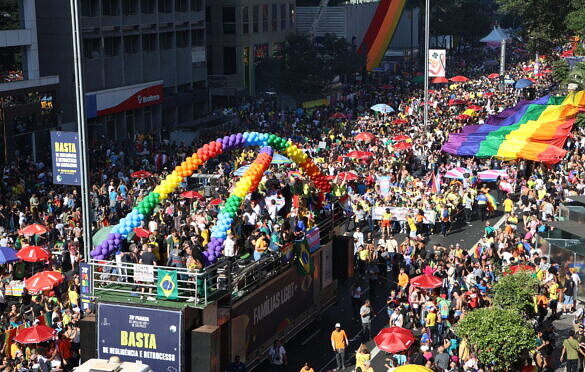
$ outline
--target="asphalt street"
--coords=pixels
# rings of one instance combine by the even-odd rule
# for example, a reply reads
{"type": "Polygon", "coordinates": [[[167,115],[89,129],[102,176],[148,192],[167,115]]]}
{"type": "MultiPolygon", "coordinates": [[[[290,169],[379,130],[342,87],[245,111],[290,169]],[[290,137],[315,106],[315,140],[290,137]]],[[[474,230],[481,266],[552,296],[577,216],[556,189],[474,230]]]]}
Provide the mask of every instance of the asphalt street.
{"type": "MultiPolygon", "coordinates": [[[[340,322],[350,339],[350,344],[346,352],[346,372],[354,371],[355,361],[353,357],[361,341],[361,323],[352,320],[352,308],[350,294],[350,288],[354,280],[361,280],[358,278],[351,278],[339,285],[337,303],[326,311],[322,316],[284,345],[288,356],[288,365],[281,371],[286,372],[298,372],[306,361],[317,371],[321,372],[332,371],[337,367],[330,341],[330,336],[336,322],[340,322]]],[[[468,225],[455,226],[446,237],[436,234],[431,236],[427,246],[429,248],[436,244],[444,246],[454,245],[459,242],[463,248],[469,249],[483,236],[485,224],[477,220],[468,225]]],[[[387,326],[388,318],[386,307],[386,299],[389,292],[389,283],[384,277],[380,276],[373,296],[365,295],[370,297],[375,315],[372,321],[372,335],[376,335],[381,329],[387,326]]],[[[384,366],[386,355],[375,347],[372,339],[366,343],[372,355],[372,366],[376,372],[386,370],[384,366]]],[[[270,371],[270,365],[266,361],[254,371],[270,371]]],[[[497,212],[489,221],[493,225],[497,223],[502,214],[497,212]]],[[[396,236],[399,243],[405,239],[403,234],[396,236]]],[[[367,282],[362,280],[360,284],[363,288],[368,286],[367,282]]]]}

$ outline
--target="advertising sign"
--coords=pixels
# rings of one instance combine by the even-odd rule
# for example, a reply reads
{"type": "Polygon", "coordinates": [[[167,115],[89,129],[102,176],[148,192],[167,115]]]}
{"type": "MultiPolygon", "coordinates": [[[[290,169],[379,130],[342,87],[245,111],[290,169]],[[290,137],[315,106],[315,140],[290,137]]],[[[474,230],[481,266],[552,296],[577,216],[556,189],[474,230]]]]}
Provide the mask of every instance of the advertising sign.
{"type": "Polygon", "coordinates": [[[81,185],[79,153],[80,150],[78,132],[74,132],[50,131],[53,181],[54,184],[71,185],[81,185]]]}
{"type": "Polygon", "coordinates": [[[148,265],[137,264],[135,265],[134,266],[134,281],[137,282],[146,282],[150,283],[154,282],[154,266],[148,265]]]}
{"type": "Polygon", "coordinates": [[[80,295],[81,305],[80,303],[81,310],[85,312],[88,309],[92,309],[92,305],[90,297],[91,295],[91,268],[89,264],[85,263],[79,263],[80,279],[80,295]]]}
{"type": "Polygon", "coordinates": [[[114,113],[131,110],[138,108],[159,104],[163,102],[163,81],[159,80],[153,82],[121,87],[94,92],[86,93],[85,107],[87,119],[114,113]]]}
{"type": "Polygon", "coordinates": [[[429,59],[428,63],[429,75],[431,77],[445,77],[446,61],[446,49],[429,49],[429,59]]]}
{"type": "Polygon", "coordinates": [[[98,359],[108,359],[112,356],[119,356],[123,361],[143,363],[151,367],[153,371],[176,372],[181,372],[182,360],[181,340],[182,326],[182,312],[177,311],[102,303],[98,303],[98,328],[97,332],[98,344],[98,359]]]}
{"type": "Polygon", "coordinates": [[[285,330],[295,318],[310,308],[313,303],[313,279],[311,275],[301,275],[295,266],[287,271],[270,281],[254,293],[235,305],[232,310],[232,357],[239,355],[243,357],[248,355],[279,332],[285,330]]]}

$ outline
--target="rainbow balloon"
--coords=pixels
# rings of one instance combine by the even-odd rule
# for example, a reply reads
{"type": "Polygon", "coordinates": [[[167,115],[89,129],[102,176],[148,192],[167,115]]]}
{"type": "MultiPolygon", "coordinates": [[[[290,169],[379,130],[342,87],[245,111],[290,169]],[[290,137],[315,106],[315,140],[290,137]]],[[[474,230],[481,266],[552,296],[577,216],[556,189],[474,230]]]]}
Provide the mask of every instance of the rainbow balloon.
{"type": "Polygon", "coordinates": [[[486,120],[486,124],[465,126],[460,133],[450,133],[448,142],[443,145],[442,150],[453,155],[474,156],[482,158],[493,157],[505,160],[524,159],[551,164],[559,163],[565,155],[564,145],[578,114],[585,111],[585,90],[562,97],[556,97],[546,96],[533,101],[522,101],[516,106],[486,120]]]}
{"type": "Polygon", "coordinates": [[[175,190],[185,177],[189,177],[200,166],[208,160],[226,151],[243,146],[257,146],[261,147],[260,153],[254,162],[236,184],[232,193],[219,213],[217,225],[212,229],[211,240],[205,255],[210,264],[220,257],[226,235],[231,226],[233,219],[245,196],[256,189],[264,173],[270,165],[274,150],[282,152],[291,159],[307,174],[313,183],[322,192],[331,192],[331,184],[308,156],[291,141],[272,134],[253,132],[245,132],[223,137],[204,145],[179,165],[150,193],[134,207],[132,211],[115,225],[105,240],[96,246],[90,253],[92,258],[102,260],[110,256],[119,249],[121,243],[135,227],[139,227],[146,216],[151,214],[157,204],[165,200],[169,194],[175,190]]]}
{"type": "Polygon", "coordinates": [[[357,52],[367,56],[367,70],[371,71],[378,66],[384,55],[393,36],[401,16],[406,0],[381,0],[378,6],[362,42],[357,52]]]}

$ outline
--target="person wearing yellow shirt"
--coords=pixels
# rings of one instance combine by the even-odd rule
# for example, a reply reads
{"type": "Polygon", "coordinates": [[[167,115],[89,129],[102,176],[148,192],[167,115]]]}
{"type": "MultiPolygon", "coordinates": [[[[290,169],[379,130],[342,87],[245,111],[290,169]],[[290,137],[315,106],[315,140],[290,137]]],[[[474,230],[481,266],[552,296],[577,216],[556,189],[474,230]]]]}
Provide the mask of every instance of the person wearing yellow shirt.
{"type": "Polygon", "coordinates": [[[417,229],[415,219],[410,215],[408,215],[407,218],[407,223],[409,227],[410,231],[410,232],[409,236],[412,238],[416,238],[417,233],[417,229]]]}
{"type": "Polygon", "coordinates": [[[400,288],[401,292],[405,293],[406,291],[406,289],[409,283],[409,278],[408,274],[405,273],[405,269],[403,268],[401,268],[398,277],[398,284],[400,288]]]}
{"type": "Polygon", "coordinates": [[[509,195],[508,195],[504,201],[503,203],[504,211],[507,215],[508,214],[512,213],[514,206],[514,204],[509,195]]]}
{"type": "Polygon", "coordinates": [[[315,370],[310,366],[308,362],[305,362],[305,365],[301,368],[300,372],[315,372],[315,370]]]}
{"type": "Polygon", "coordinates": [[[558,303],[559,293],[558,295],[559,287],[559,286],[555,279],[552,279],[549,283],[548,291],[549,295],[549,307],[551,310],[551,319],[555,319],[556,318],[558,303]]]}
{"type": "Polygon", "coordinates": [[[367,347],[364,343],[362,343],[356,352],[355,356],[356,362],[356,370],[359,366],[363,371],[365,362],[369,361],[371,356],[369,351],[367,347]]]}
{"type": "Polygon", "coordinates": [[[430,335],[431,340],[435,341],[436,340],[437,320],[437,311],[434,307],[429,313],[427,313],[425,320],[425,326],[428,327],[430,335]]]}

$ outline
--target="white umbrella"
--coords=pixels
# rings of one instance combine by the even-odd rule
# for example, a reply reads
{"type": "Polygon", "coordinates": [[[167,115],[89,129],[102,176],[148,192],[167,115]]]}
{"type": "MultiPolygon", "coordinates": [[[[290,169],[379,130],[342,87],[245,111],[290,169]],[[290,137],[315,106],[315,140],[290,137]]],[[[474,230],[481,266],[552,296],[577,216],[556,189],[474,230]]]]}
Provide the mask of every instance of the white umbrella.
{"type": "Polygon", "coordinates": [[[445,173],[445,177],[448,178],[459,179],[463,179],[465,178],[464,174],[470,174],[470,171],[467,169],[462,167],[458,167],[450,170],[445,173]]]}
{"type": "Polygon", "coordinates": [[[493,169],[480,172],[478,174],[479,179],[483,181],[494,181],[498,179],[498,177],[499,177],[503,178],[507,176],[507,174],[506,170],[502,170],[493,169]]]}
{"type": "Polygon", "coordinates": [[[371,108],[373,111],[380,112],[385,114],[395,112],[395,110],[390,106],[386,104],[377,104],[371,107],[371,108]]]}

